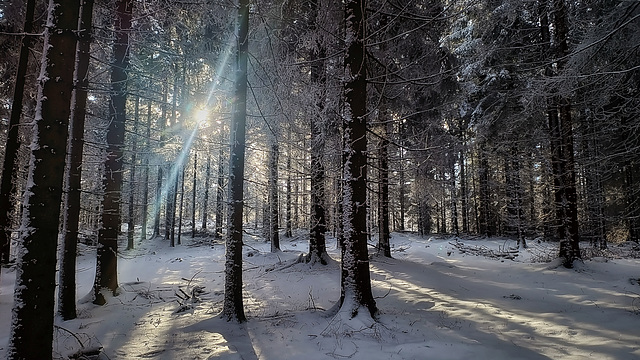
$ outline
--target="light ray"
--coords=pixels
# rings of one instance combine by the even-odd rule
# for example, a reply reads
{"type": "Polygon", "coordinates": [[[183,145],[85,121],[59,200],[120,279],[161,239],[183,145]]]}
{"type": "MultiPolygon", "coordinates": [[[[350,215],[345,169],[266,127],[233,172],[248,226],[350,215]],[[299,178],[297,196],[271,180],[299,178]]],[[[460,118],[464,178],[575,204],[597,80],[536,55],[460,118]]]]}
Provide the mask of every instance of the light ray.
{"type": "Polygon", "coordinates": [[[167,179],[163,184],[159,198],[155,199],[155,204],[154,209],[156,209],[152,215],[152,224],[156,222],[156,218],[160,216],[160,212],[156,210],[161,207],[161,202],[166,198],[170,188],[174,186],[178,178],[178,173],[183,167],[186,159],[187,159],[194,140],[199,129],[200,122],[198,121],[185,143],[180,153],[173,163],[172,167],[170,169],[167,179]]]}
{"type": "Polygon", "coordinates": [[[219,65],[215,72],[216,76],[215,77],[206,101],[204,105],[206,107],[209,103],[221,79],[221,75],[223,71],[226,66],[231,53],[231,50],[236,41],[232,41],[236,34],[231,34],[227,42],[227,46],[223,52],[222,60],[219,65]]]}

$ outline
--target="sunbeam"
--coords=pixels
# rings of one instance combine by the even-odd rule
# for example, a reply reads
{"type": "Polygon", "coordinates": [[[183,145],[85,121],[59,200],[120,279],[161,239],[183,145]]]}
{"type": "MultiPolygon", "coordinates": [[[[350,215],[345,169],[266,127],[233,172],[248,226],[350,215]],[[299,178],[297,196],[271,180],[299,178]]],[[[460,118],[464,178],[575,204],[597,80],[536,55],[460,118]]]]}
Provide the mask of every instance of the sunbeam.
{"type": "Polygon", "coordinates": [[[209,103],[221,79],[221,75],[223,72],[223,70],[227,64],[232,48],[236,43],[235,41],[232,41],[236,34],[232,34],[227,41],[227,45],[226,49],[222,52],[223,56],[215,73],[216,75],[212,84],[211,89],[204,104],[206,107],[209,103]]]}
{"type": "MultiPolygon", "coordinates": [[[[159,198],[155,199],[155,204],[154,209],[160,209],[162,200],[166,199],[169,189],[174,186],[178,178],[178,172],[184,165],[186,159],[187,159],[194,140],[199,129],[200,125],[204,123],[198,117],[197,120],[196,125],[185,142],[180,153],[175,160],[168,174],[167,179],[163,184],[159,198]]],[[[158,218],[160,212],[156,210],[152,214],[151,224],[155,223],[157,216],[158,218]]],[[[205,110],[200,110],[203,112],[206,114],[205,110]]]]}
{"type": "Polygon", "coordinates": [[[210,115],[209,104],[222,79],[222,74],[228,62],[232,47],[236,44],[233,40],[234,34],[232,34],[227,41],[227,47],[222,53],[223,55],[219,63],[215,73],[215,77],[212,83],[211,88],[204,103],[202,108],[196,111],[194,115],[195,123],[196,124],[186,141],[180,153],[174,162],[167,177],[167,181],[164,182],[159,197],[155,199],[155,206],[149,212],[150,223],[153,224],[160,215],[160,210],[161,204],[166,198],[169,191],[175,184],[178,178],[177,176],[179,171],[183,166],[190,152],[194,140],[199,129],[207,124],[210,115]]]}

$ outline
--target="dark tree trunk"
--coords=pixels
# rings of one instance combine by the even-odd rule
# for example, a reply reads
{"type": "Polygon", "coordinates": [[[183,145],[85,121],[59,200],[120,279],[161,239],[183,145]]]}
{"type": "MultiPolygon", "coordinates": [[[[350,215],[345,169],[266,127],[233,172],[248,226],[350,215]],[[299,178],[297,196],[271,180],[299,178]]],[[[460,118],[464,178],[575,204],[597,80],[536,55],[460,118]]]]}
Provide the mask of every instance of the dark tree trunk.
{"type": "Polygon", "coordinates": [[[512,236],[517,238],[518,247],[526,248],[526,243],[524,238],[523,223],[524,225],[522,194],[522,181],[520,175],[520,162],[518,153],[516,148],[512,147],[511,151],[504,156],[505,179],[506,195],[507,216],[505,220],[505,234],[512,236]]]}
{"type": "MultiPolygon", "coordinates": [[[[307,262],[313,264],[318,262],[324,265],[327,264],[328,257],[326,246],[325,180],[324,154],[325,150],[325,134],[323,130],[324,96],[324,92],[320,91],[319,97],[316,101],[315,112],[312,116],[311,123],[311,197],[310,237],[309,246],[309,252],[306,258],[307,262]]],[[[312,50],[310,55],[311,67],[311,83],[320,88],[324,87],[326,82],[324,58],[325,52],[323,45],[318,42],[316,50],[312,50]]],[[[319,0],[311,0],[310,16],[313,22],[311,29],[316,31],[318,19],[319,0]]]]}
{"type": "Polygon", "coordinates": [[[344,87],[345,107],[344,126],[344,146],[343,155],[345,159],[343,201],[344,242],[342,250],[340,311],[353,318],[362,310],[366,310],[370,316],[375,317],[377,313],[376,303],[371,290],[366,228],[367,210],[367,161],[366,110],[367,92],[365,58],[365,0],[346,0],[345,6],[346,32],[351,35],[346,43],[345,65],[346,69],[346,81],[344,87]]]}
{"type": "Polygon", "coordinates": [[[286,190],[286,206],[285,237],[292,238],[292,205],[291,203],[292,199],[292,195],[291,170],[292,172],[291,163],[291,157],[290,132],[287,132],[288,136],[288,149],[286,167],[287,167],[286,190]]]}
{"type": "Polygon", "coordinates": [[[224,151],[221,147],[219,151],[218,164],[218,172],[216,194],[216,207],[215,230],[215,238],[222,238],[222,232],[224,212],[224,175],[225,177],[224,168],[224,151]]]}
{"type": "Polygon", "coordinates": [[[397,231],[405,231],[405,199],[406,195],[405,182],[404,161],[402,152],[400,152],[399,167],[398,176],[399,174],[399,218],[397,231]]]}
{"type": "MultiPolygon", "coordinates": [[[[158,167],[156,187],[156,195],[154,203],[154,219],[153,238],[160,237],[161,208],[163,193],[162,189],[163,185],[163,176],[164,169],[162,163],[158,167]]],[[[159,145],[160,147],[164,146],[166,139],[165,131],[167,122],[166,115],[167,111],[166,107],[168,96],[168,88],[165,84],[163,87],[163,96],[161,110],[161,115],[159,120],[160,134],[159,145]]]]}
{"type": "Polygon", "coordinates": [[[142,218],[141,241],[145,240],[147,234],[148,210],[148,202],[149,198],[148,194],[149,190],[149,155],[151,151],[151,115],[152,111],[151,100],[149,100],[147,107],[147,118],[146,135],[145,154],[143,162],[143,166],[144,172],[142,186],[143,186],[142,197],[143,195],[142,204],[142,218]]]}
{"type": "Polygon", "coordinates": [[[140,99],[138,95],[135,100],[134,115],[134,126],[131,143],[132,144],[130,169],[129,178],[129,188],[130,192],[129,194],[128,213],[127,217],[128,221],[127,236],[127,246],[126,250],[134,249],[134,245],[135,211],[135,180],[136,172],[137,150],[137,135],[139,120],[139,111],[140,99]]]}
{"type": "MultiPolygon", "coordinates": [[[[563,265],[568,268],[572,267],[575,260],[580,258],[577,207],[577,195],[575,177],[575,164],[573,150],[573,129],[570,101],[563,96],[553,95],[548,110],[552,171],[554,187],[554,194],[557,234],[560,244],[559,256],[563,259],[563,265]]],[[[564,0],[553,0],[553,27],[555,31],[555,57],[562,60],[556,62],[556,67],[558,71],[562,70],[565,61],[564,57],[568,54],[568,35],[566,5],[564,0]]],[[[547,53],[552,56],[551,50],[550,21],[546,3],[541,2],[540,9],[540,22],[542,43],[546,46],[547,53]]],[[[550,78],[554,75],[552,67],[548,65],[545,70],[545,75],[550,78]]]]}
{"type": "MultiPolygon", "coordinates": [[[[194,159],[193,176],[192,199],[192,234],[192,238],[195,238],[196,234],[196,206],[197,172],[197,152],[194,152],[194,159]]],[[[184,187],[184,182],[183,184],[183,189],[184,187]]]]}
{"type": "Polygon", "coordinates": [[[460,150],[459,155],[460,177],[460,190],[461,206],[462,228],[462,233],[468,234],[470,230],[469,227],[469,216],[468,193],[468,184],[466,172],[466,168],[464,150],[460,150]]]}
{"type": "Polygon", "coordinates": [[[182,165],[177,165],[181,167],[175,171],[175,177],[172,181],[172,190],[170,194],[170,198],[168,202],[167,208],[171,207],[171,211],[167,213],[167,218],[169,219],[168,232],[168,237],[170,241],[170,247],[175,247],[176,223],[177,200],[178,188],[180,181],[180,175],[183,171],[182,165]],[[171,206],[168,205],[171,204],[171,206]]]}
{"type": "Polygon", "coordinates": [[[96,270],[96,276],[94,286],[94,303],[101,306],[107,302],[101,290],[105,289],[116,295],[118,286],[117,271],[117,252],[118,238],[121,222],[121,199],[123,160],[123,151],[125,131],[127,86],[128,80],[127,70],[129,65],[129,33],[131,29],[131,23],[133,2],[129,0],[117,0],[115,18],[115,41],[113,47],[114,61],[111,66],[111,92],[109,108],[110,123],[107,132],[108,153],[105,165],[105,176],[103,181],[105,192],[103,200],[102,227],[99,231],[96,270]]]}
{"type": "MultiPolygon", "coordinates": [[[[29,53],[34,37],[29,35],[25,35],[22,40],[20,55],[17,71],[10,117],[6,139],[4,160],[0,185],[0,272],[3,264],[8,264],[10,255],[11,229],[11,221],[12,197],[14,190],[14,169],[18,154],[19,143],[18,134],[20,119],[22,114],[24,94],[24,89],[28,64],[29,53]]],[[[35,0],[27,0],[26,5],[25,23],[23,30],[25,34],[29,34],[33,32],[33,21],[35,5],[35,0]]]]}
{"type": "MultiPolygon", "coordinates": [[[[628,230],[628,240],[636,242],[639,242],[640,220],[640,206],[638,203],[638,197],[636,192],[634,189],[635,184],[634,173],[637,172],[637,166],[634,166],[630,160],[626,159],[623,169],[624,175],[625,214],[625,224],[628,230]]],[[[601,243],[601,248],[606,248],[606,244],[603,239],[601,243]]]]}
{"type": "MultiPolygon", "coordinates": [[[[345,217],[344,208],[344,196],[345,182],[341,175],[340,180],[336,182],[338,188],[337,191],[336,218],[337,223],[336,236],[336,246],[341,249],[345,248],[344,247],[345,236],[344,229],[344,221],[345,217]]],[[[340,145],[341,156],[339,165],[340,169],[340,174],[343,175],[345,174],[345,164],[348,159],[346,155],[345,148],[345,143],[344,128],[341,134],[340,145]]],[[[344,124],[341,126],[344,127],[344,124]]]]}
{"type": "Polygon", "coordinates": [[[25,192],[25,206],[20,236],[19,256],[14,295],[11,332],[7,354],[8,359],[52,359],[54,315],[55,311],[56,261],[60,210],[66,154],[69,122],[75,64],[76,42],[80,2],[64,0],[60,1],[50,0],[48,8],[48,17],[45,32],[41,74],[38,86],[37,110],[35,116],[33,142],[36,146],[31,147],[28,187],[25,192]]]}
{"type": "Polygon", "coordinates": [[[328,255],[326,249],[326,242],[325,235],[326,231],[325,198],[325,172],[323,158],[325,142],[323,133],[318,118],[313,118],[311,126],[311,215],[310,232],[309,251],[305,261],[312,264],[314,264],[318,262],[326,266],[328,255]]]}
{"type": "Polygon", "coordinates": [[[296,229],[300,228],[299,227],[299,196],[300,192],[299,189],[300,183],[299,178],[296,178],[294,185],[293,195],[294,199],[293,204],[293,222],[292,227],[296,229]]]}
{"type": "Polygon", "coordinates": [[[85,0],[81,5],[81,16],[79,24],[79,33],[76,54],[76,68],[74,76],[75,87],[72,97],[71,122],[67,153],[67,165],[65,169],[67,173],[67,187],[65,205],[63,216],[62,234],[64,238],[62,245],[59,278],[59,295],[58,312],[64,320],[74,319],[77,315],[76,306],[76,264],[79,220],[81,205],[81,175],[84,138],[84,128],[86,113],[86,105],[88,89],[88,70],[90,58],[89,54],[91,38],[91,29],[93,9],[93,0],[85,0]]]}
{"type": "Polygon", "coordinates": [[[491,204],[491,196],[489,180],[489,163],[483,146],[481,146],[479,155],[480,157],[480,168],[478,169],[479,175],[479,213],[478,217],[480,234],[490,237],[496,235],[496,228],[494,220],[493,211],[491,204]]]}
{"type": "Polygon", "coordinates": [[[279,209],[278,186],[278,165],[279,149],[276,140],[274,139],[271,145],[269,164],[269,187],[268,192],[269,226],[270,224],[269,233],[269,237],[271,244],[271,252],[276,252],[280,251],[279,234],[279,218],[278,213],[279,209]]]}
{"type": "Polygon", "coordinates": [[[207,160],[205,180],[205,185],[203,201],[202,218],[202,231],[206,233],[208,217],[208,212],[209,192],[211,173],[211,156],[209,152],[207,152],[207,160]]]}
{"type": "Polygon", "coordinates": [[[562,186],[564,189],[564,195],[562,201],[562,206],[565,207],[563,221],[564,236],[561,237],[560,246],[560,253],[564,260],[564,266],[570,268],[573,266],[573,261],[581,258],[579,243],[579,231],[575,166],[573,139],[573,126],[570,106],[568,100],[564,100],[560,107],[562,150],[563,171],[561,176],[562,186]]]}
{"type": "Polygon", "coordinates": [[[177,244],[180,245],[181,243],[181,237],[182,231],[184,202],[185,182],[185,168],[183,167],[181,171],[180,188],[181,186],[180,193],[180,197],[178,215],[178,223],[177,240],[177,244]]]}
{"type": "Polygon", "coordinates": [[[238,6],[237,29],[237,46],[236,55],[233,117],[230,132],[230,149],[228,226],[227,227],[225,262],[225,287],[222,317],[228,321],[246,322],[243,305],[242,282],[242,229],[244,200],[243,195],[245,150],[246,144],[246,116],[247,82],[248,44],[249,11],[249,0],[240,0],[238,6]]]}
{"type": "MultiPolygon", "coordinates": [[[[451,214],[451,218],[452,228],[453,232],[456,236],[459,235],[458,212],[457,201],[457,190],[455,170],[454,166],[450,167],[451,174],[450,187],[449,185],[450,190],[451,214]]],[[[443,180],[445,179],[443,176],[443,180]]]]}
{"type": "MultiPolygon", "coordinates": [[[[169,171],[168,180],[169,190],[167,196],[167,201],[165,211],[165,239],[170,240],[170,246],[175,247],[175,229],[176,213],[177,205],[176,207],[177,192],[179,177],[179,168],[182,168],[182,165],[178,163],[174,163],[170,172],[169,171]]],[[[179,87],[178,84],[178,68],[174,63],[173,95],[172,97],[171,118],[171,126],[176,126],[177,120],[177,100],[179,87]]]]}
{"type": "Polygon", "coordinates": [[[161,207],[162,196],[163,174],[163,164],[158,165],[156,184],[156,191],[154,205],[154,216],[153,231],[152,238],[160,237],[161,207]]]}
{"type": "Polygon", "coordinates": [[[386,116],[381,120],[386,123],[382,126],[384,130],[379,141],[378,154],[378,167],[379,175],[378,190],[379,194],[378,203],[378,218],[379,216],[378,232],[379,236],[377,254],[387,257],[391,257],[389,220],[389,168],[388,157],[389,139],[390,133],[389,128],[392,124],[387,121],[386,112],[382,112],[386,116]]]}

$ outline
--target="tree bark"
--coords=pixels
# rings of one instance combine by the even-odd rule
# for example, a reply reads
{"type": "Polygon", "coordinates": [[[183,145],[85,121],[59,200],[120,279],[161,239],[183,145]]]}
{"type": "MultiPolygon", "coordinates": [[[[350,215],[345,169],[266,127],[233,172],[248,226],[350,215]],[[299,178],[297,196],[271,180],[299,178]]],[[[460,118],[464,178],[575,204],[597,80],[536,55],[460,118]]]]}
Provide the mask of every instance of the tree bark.
{"type": "MultiPolygon", "coordinates": [[[[178,183],[179,181],[179,168],[182,168],[182,165],[178,163],[174,163],[171,168],[168,175],[168,192],[166,200],[167,201],[165,211],[165,239],[169,240],[171,248],[175,246],[175,227],[177,204],[176,205],[178,183]]],[[[177,65],[174,64],[174,69],[173,90],[171,112],[171,121],[170,126],[177,126],[177,111],[178,85],[178,70],[177,65]]]]}
{"type": "MultiPolygon", "coordinates": [[[[194,159],[193,176],[192,199],[192,212],[191,216],[192,220],[192,238],[195,238],[196,234],[196,200],[197,178],[197,152],[194,151],[194,159]]],[[[184,183],[183,186],[184,188],[184,183]]]]}
{"type": "Polygon", "coordinates": [[[109,290],[113,295],[117,295],[118,282],[117,275],[117,257],[118,239],[121,223],[121,199],[124,137],[125,133],[126,106],[129,58],[129,34],[131,30],[132,8],[134,3],[130,0],[117,0],[115,18],[115,41],[113,47],[114,61],[111,66],[111,91],[109,109],[110,124],[107,131],[108,154],[105,164],[105,175],[103,183],[105,191],[103,200],[102,227],[99,231],[95,282],[94,287],[94,303],[101,306],[107,302],[102,290],[109,290]]]}
{"type": "Polygon", "coordinates": [[[377,253],[382,256],[391,257],[389,220],[389,165],[388,161],[389,151],[389,139],[390,133],[389,129],[391,125],[386,116],[386,111],[379,110],[385,115],[381,119],[384,123],[382,126],[383,130],[378,147],[378,168],[379,174],[378,191],[379,195],[378,202],[378,215],[379,219],[378,228],[378,244],[377,253]]]}
{"type": "Polygon", "coordinates": [[[402,151],[400,151],[400,156],[398,165],[399,167],[398,173],[399,177],[399,217],[397,231],[405,231],[405,201],[406,193],[405,184],[405,180],[404,159],[402,151]]]}
{"type": "Polygon", "coordinates": [[[58,312],[64,320],[70,320],[76,318],[77,314],[76,307],[76,263],[79,221],[81,206],[81,186],[84,137],[84,129],[86,114],[86,105],[88,89],[88,70],[90,58],[89,54],[91,38],[91,29],[93,10],[93,0],[86,0],[81,3],[81,13],[78,27],[79,31],[76,53],[76,67],[74,75],[75,88],[72,95],[72,102],[70,132],[70,136],[68,140],[66,173],[67,179],[67,189],[63,216],[62,233],[64,238],[61,249],[61,254],[59,278],[59,293],[58,312]]]}
{"type": "Polygon", "coordinates": [[[127,236],[127,246],[126,250],[130,250],[134,249],[134,241],[135,223],[134,219],[135,207],[135,180],[136,172],[137,150],[137,135],[139,120],[139,114],[140,98],[138,95],[135,100],[134,115],[134,126],[131,143],[132,144],[129,180],[129,186],[130,194],[129,192],[128,212],[127,217],[128,221],[127,236]]]}
{"type": "MultiPolygon", "coordinates": [[[[323,129],[323,119],[325,95],[323,90],[326,82],[324,58],[325,52],[323,44],[317,43],[317,50],[312,50],[309,59],[312,63],[310,76],[312,84],[320,89],[311,121],[311,198],[310,236],[309,245],[309,251],[306,258],[307,262],[312,264],[319,263],[326,265],[328,258],[326,247],[326,220],[325,205],[326,201],[324,156],[325,148],[325,135],[323,129]]],[[[311,0],[310,17],[312,22],[311,31],[317,30],[319,18],[319,0],[311,0]]]]}
{"type": "Polygon", "coordinates": [[[465,156],[465,151],[460,149],[459,154],[460,178],[460,187],[462,226],[462,232],[468,235],[469,231],[469,215],[468,192],[468,184],[466,171],[465,156]]]}
{"type": "MultiPolygon", "coordinates": [[[[161,208],[163,193],[162,189],[163,187],[163,180],[164,164],[159,164],[158,168],[156,186],[156,195],[154,203],[154,225],[152,238],[160,237],[160,226],[161,208]]],[[[161,110],[161,115],[159,121],[160,132],[159,147],[163,147],[166,140],[165,132],[167,121],[166,116],[167,110],[166,108],[168,96],[168,88],[165,84],[163,87],[163,96],[161,110]]]]}
{"type": "Polygon", "coordinates": [[[288,148],[286,164],[287,171],[286,186],[286,209],[285,232],[285,237],[290,238],[292,237],[292,184],[291,173],[292,169],[291,158],[291,146],[290,131],[287,132],[288,144],[288,148]]]}
{"type": "MultiPolygon", "coordinates": [[[[11,235],[11,219],[12,197],[15,190],[14,185],[14,170],[18,154],[19,143],[18,134],[20,119],[22,114],[24,94],[24,88],[28,66],[29,52],[34,40],[33,36],[27,35],[22,38],[19,61],[17,71],[10,117],[6,139],[4,160],[0,185],[0,272],[2,267],[1,265],[9,263],[11,235]]],[[[27,0],[26,7],[25,21],[23,30],[25,34],[29,34],[33,32],[33,19],[35,10],[35,0],[27,0]]]]}
{"type": "Polygon", "coordinates": [[[202,218],[202,232],[206,233],[208,218],[208,212],[209,192],[211,173],[211,154],[207,151],[207,160],[205,180],[205,185],[203,201],[202,218]]]}
{"type": "Polygon", "coordinates": [[[271,243],[271,252],[276,252],[280,251],[279,234],[279,218],[278,213],[279,209],[278,184],[278,165],[279,149],[276,141],[274,138],[271,146],[269,164],[268,204],[269,232],[269,239],[271,243]]]}
{"type": "Polygon", "coordinates": [[[19,259],[15,285],[11,332],[7,354],[8,359],[52,359],[55,304],[56,250],[57,252],[60,208],[64,173],[75,64],[76,42],[80,2],[71,0],[50,0],[48,7],[48,17],[45,32],[41,72],[39,78],[37,104],[33,129],[28,186],[25,193],[25,206],[20,236],[19,259]]]}
{"type": "Polygon", "coordinates": [[[318,118],[313,118],[311,126],[311,215],[310,230],[309,251],[306,258],[306,262],[313,264],[318,262],[326,266],[328,255],[326,249],[326,242],[325,235],[326,231],[325,198],[325,172],[323,160],[324,148],[325,144],[324,137],[318,118]]]}
{"type": "Polygon", "coordinates": [[[377,316],[377,308],[371,289],[366,229],[367,211],[367,161],[366,157],[367,145],[366,100],[367,102],[365,54],[365,0],[346,0],[345,5],[345,13],[347,37],[346,43],[344,96],[345,100],[345,110],[343,119],[344,135],[344,188],[343,192],[344,230],[344,242],[342,250],[340,311],[352,318],[358,315],[361,310],[366,310],[371,317],[377,316]]]}
{"type": "Polygon", "coordinates": [[[180,199],[178,207],[178,223],[177,240],[177,244],[180,245],[181,243],[181,239],[183,219],[184,202],[185,182],[185,166],[183,166],[181,171],[180,188],[180,199]]]}
{"type": "Polygon", "coordinates": [[[478,170],[479,184],[479,213],[478,217],[480,234],[489,237],[494,236],[496,233],[495,225],[493,219],[493,211],[490,203],[489,172],[489,163],[485,152],[484,145],[480,145],[479,159],[480,167],[478,170]]]}
{"type": "Polygon", "coordinates": [[[149,198],[148,194],[149,190],[149,155],[151,151],[151,112],[152,114],[151,100],[149,100],[147,106],[147,116],[146,135],[145,154],[143,162],[144,175],[143,176],[142,207],[142,225],[140,241],[146,240],[147,231],[148,213],[148,202],[149,198]]]}
{"type": "Polygon", "coordinates": [[[223,222],[224,212],[224,189],[223,191],[224,183],[224,178],[225,174],[224,169],[224,151],[222,146],[219,151],[218,164],[218,172],[216,192],[216,206],[215,229],[215,233],[214,237],[218,239],[222,237],[223,222]]]}
{"type": "Polygon", "coordinates": [[[243,305],[242,282],[242,250],[243,210],[244,202],[243,195],[245,151],[246,143],[246,116],[247,82],[248,44],[249,16],[249,0],[239,0],[237,26],[237,44],[235,73],[233,118],[230,130],[230,144],[229,193],[228,222],[226,240],[225,265],[225,287],[222,317],[228,321],[246,322],[243,305]]]}
{"type": "MultiPolygon", "coordinates": [[[[563,261],[563,265],[568,268],[573,267],[573,262],[580,257],[577,209],[577,196],[575,174],[575,165],[573,149],[573,124],[569,99],[564,95],[552,94],[548,111],[551,158],[554,189],[554,194],[557,234],[560,244],[559,255],[563,261]]],[[[566,7],[564,0],[553,0],[553,27],[555,31],[555,54],[551,53],[550,19],[545,2],[541,2],[540,9],[540,21],[542,42],[550,56],[555,55],[557,71],[562,71],[565,62],[564,58],[568,53],[568,33],[566,7]]],[[[545,75],[550,78],[555,75],[550,64],[545,68],[545,75]]]]}

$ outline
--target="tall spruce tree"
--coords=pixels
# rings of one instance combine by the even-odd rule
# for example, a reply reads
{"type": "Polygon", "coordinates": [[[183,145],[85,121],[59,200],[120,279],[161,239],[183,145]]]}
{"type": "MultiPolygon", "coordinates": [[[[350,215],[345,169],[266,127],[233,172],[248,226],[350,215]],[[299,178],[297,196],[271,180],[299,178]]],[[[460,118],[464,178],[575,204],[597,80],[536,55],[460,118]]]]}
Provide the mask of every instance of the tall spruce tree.
{"type": "Polygon", "coordinates": [[[41,72],[39,77],[37,106],[33,128],[28,185],[24,201],[25,207],[19,241],[19,255],[9,347],[7,354],[9,359],[52,359],[55,289],[56,257],[60,210],[66,154],[69,120],[73,87],[73,75],[75,67],[76,39],[80,3],[73,0],[51,0],[48,5],[48,15],[45,33],[41,72]]]}
{"type": "Polygon", "coordinates": [[[367,243],[367,154],[367,92],[365,54],[365,0],[347,0],[345,4],[346,33],[345,76],[344,92],[345,104],[343,119],[343,139],[344,143],[343,154],[344,171],[343,176],[343,225],[344,237],[342,250],[340,311],[354,317],[364,310],[372,317],[377,316],[377,308],[371,289],[367,243]]]}
{"type": "Polygon", "coordinates": [[[237,43],[234,73],[234,103],[233,116],[230,131],[230,146],[228,206],[228,222],[226,238],[224,303],[223,304],[222,317],[228,321],[245,322],[246,318],[244,313],[242,289],[242,251],[244,191],[244,169],[246,141],[247,70],[248,60],[249,0],[239,0],[237,19],[237,43]]]}
{"type": "Polygon", "coordinates": [[[105,163],[105,176],[103,182],[105,194],[103,198],[102,225],[98,235],[98,241],[96,271],[94,286],[94,303],[100,305],[106,304],[106,299],[102,291],[107,290],[116,295],[118,286],[117,267],[118,237],[122,221],[121,212],[123,164],[124,159],[123,150],[125,133],[126,107],[129,59],[129,35],[131,28],[133,1],[129,0],[117,0],[114,18],[115,32],[115,40],[113,46],[113,62],[111,66],[111,89],[109,105],[109,126],[107,130],[107,159],[105,163]]]}

